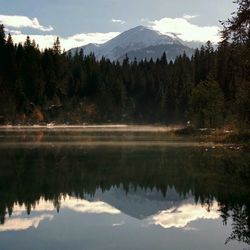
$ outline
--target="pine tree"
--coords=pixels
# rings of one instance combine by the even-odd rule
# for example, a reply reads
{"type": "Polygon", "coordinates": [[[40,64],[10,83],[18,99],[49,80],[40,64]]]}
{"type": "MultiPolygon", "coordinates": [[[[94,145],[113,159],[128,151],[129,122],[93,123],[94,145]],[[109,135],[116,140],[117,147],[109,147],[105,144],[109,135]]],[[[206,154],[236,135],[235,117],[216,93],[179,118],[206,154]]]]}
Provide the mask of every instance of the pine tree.
{"type": "Polygon", "coordinates": [[[59,37],[57,37],[56,40],[53,45],[53,52],[56,54],[61,54],[61,46],[59,37]]]}
{"type": "Polygon", "coordinates": [[[24,47],[25,49],[30,48],[32,44],[31,40],[29,36],[27,36],[26,41],[24,43],[24,47]]]}
{"type": "Polygon", "coordinates": [[[5,36],[4,25],[2,24],[0,24],[0,49],[4,47],[6,40],[5,41],[5,36]]]}
{"type": "Polygon", "coordinates": [[[233,42],[238,43],[246,43],[250,38],[250,1],[248,0],[236,0],[233,2],[238,4],[238,8],[235,14],[230,18],[226,21],[221,22],[224,28],[222,31],[222,37],[224,40],[228,40],[232,39],[233,42]]]}

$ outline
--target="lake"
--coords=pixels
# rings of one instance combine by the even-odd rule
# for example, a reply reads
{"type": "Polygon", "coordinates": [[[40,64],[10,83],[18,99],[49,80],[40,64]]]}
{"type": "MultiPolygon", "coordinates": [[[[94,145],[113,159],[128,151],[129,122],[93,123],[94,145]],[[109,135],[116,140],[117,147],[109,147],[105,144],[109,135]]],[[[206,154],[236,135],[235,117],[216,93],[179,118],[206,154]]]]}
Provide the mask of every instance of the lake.
{"type": "Polygon", "coordinates": [[[62,126],[4,127],[0,128],[0,250],[59,249],[89,250],[110,249],[126,250],[133,249],[212,250],[231,249],[250,250],[250,154],[238,148],[227,145],[203,144],[188,138],[177,137],[168,132],[173,128],[141,126],[89,126],[67,127],[62,126]]]}

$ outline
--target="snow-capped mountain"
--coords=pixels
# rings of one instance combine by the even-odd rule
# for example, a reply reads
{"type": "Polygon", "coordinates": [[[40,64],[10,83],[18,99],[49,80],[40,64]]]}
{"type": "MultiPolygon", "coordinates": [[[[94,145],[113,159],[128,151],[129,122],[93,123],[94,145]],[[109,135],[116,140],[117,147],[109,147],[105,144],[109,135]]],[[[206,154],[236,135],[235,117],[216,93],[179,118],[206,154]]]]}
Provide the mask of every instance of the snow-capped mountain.
{"type": "Polygon", "coordinates": [[[89,201],[102,201],[117,209],[123,213],[135,218],[140,219],[144,219],[153,215],[157,214],[161,211],[172,207],[177,206],[187,199],[192,197],[191,194],[184,197],[179,194],[174,188],[169,189],[164,197],[161,192],[155,189],[147,189],[137,188],[136,190],[130,189],[132,190],[126,191],[120,187],[113,187],[108,191],[102,192],[102,190],[97,190],[93,197],[84,193],[85,200],[86,199],[89,201]]]}
{"type": "Polygon", "coordinates": [[[84,50],[84,54],[87,55],[91,53],[94,53],[97,59],[101,59],[102,56],[111,60],[120,60],[125,57],[126,54],[128,54],[129,59],[134,60],[134,51],[140,51],[140,60],[145,58],[150,59],[151,57],[155,60],[156,55],[143,52],[144,50],[148,52],[147,48],[149,48],[151,52],[155,50],[158,51],[154,54],[160,54],[162,55],[164,51],[167,53],[169,49],[174,51],[169,59],[174,59],[178,55],[182,53],[187,50],[191,50],[189,47],[185,46],[179,38],[172,35],[164,35],[158,32],[147,27],[142,26],[138,26],[122,33],[116,37],[103,44],[89,44],[82,47],[70,49],[73,55],[78,49],[78,52],[81,48],[84,50]],[[179,47],[176,50],[175,47],[179,47]],[[167,45],[165,47],[162,45],[167,45]]]}

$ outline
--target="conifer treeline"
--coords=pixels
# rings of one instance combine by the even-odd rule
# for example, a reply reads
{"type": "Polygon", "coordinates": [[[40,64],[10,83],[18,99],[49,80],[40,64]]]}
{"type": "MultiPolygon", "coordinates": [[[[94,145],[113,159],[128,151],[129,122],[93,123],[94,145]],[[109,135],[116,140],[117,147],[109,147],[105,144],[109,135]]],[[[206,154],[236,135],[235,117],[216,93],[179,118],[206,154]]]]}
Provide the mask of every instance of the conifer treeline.
{"type": "Polygon", "coordinates": [[[243,43],[230,43],[224,40],[215,51],[210,42],[195,51],[191,59],[184,54],[177,57],[175,61],[168,61],[165,53],[156,61],[136,61],[130,62],[127,58],[122,62],[112,62],[104,58],[99,61],[93,55],[87,55],[81,50],[74,55],[67,53],[61,53],[60,42],[58,38],[54,44],[53,48],[42,51],[28,36],[24,44],[14,44],[10,34],[6,39],[3,24],[0,28],[0,123],[34,123],[41,122],[80,123],[84,122],[91,123],[123,122],[132,123],[173,123],[190,121],[197,127],[216,127],[233,122],[241,126],[248,127],[250,122],[250,69],[249,65],[250,53],[249,39],[243,43]]]}

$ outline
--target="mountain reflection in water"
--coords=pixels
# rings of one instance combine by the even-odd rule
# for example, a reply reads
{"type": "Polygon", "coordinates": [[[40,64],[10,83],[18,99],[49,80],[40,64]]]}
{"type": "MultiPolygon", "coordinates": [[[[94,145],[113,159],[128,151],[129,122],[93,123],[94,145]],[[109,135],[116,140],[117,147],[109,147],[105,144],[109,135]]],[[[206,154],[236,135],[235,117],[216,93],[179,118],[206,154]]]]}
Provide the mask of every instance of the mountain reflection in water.
{"type": "MultiPolygon", "coordinates": [[[[60,209],[68,209],[78,213],[101,214],[107,214],[114,215],[122,213],[141,219],[147,219],[148,223],[151,224],[159,225],[164,228],[172,228],[170,227],[184,228],[191,222],[200,219],[218,219],[220,216],[218,203],[214,204],[212,210],[208,211],[199,204],[195,204],[192,199],[183,200],[175,203],[164,199],[160,202],[155,203],[154,200],[147,200],[140,196],[140,201],[138,201],[137,207],[133,210],[134,216],[127,212],[128,210],[128,202],[129,198],[125,197],[120,197],[123,201],[124,208],[121,206],[121,202],[119,202],[112,207],[108,202],[100,201],[90,201],[69,196],[63,198],[60,209]],[[147,216],[143,215],[142,207],[149,211],[151,208],[152,214],[147,216]],[[156,206],[156,204],[166,205],[165,208],[169,207],[169,209],[161,211],[156,206]],[[118,205],[121,210],[116,209],[118,205]]],[[[12,231],[25,230],[31,227],[37,228],[42,220],[52,220],[54,217],[54,211],[55,209],[52,203],[41,198],[34,207],[34,211],[40,215],[31,215],[26,218],[26,207],[24,206],[14,205],[12,215],[6,219],[4,224],[0,225],[0,232],[7,231],[12,231]]],[[[104,194],[110,195],[109,192],[104,192],[104,194]]]]}
{"type": "MultiPolygon", "coordinates": [[[[45,147],[36,144],[24,147],[18,145],[9,147],[2,144],[0,154],[1,161],[0,168],[0,240],[3,233],[19,232],[34,229],[55,223],[59,220],[61,212],[66,219],[73,212],[83,216],[88,215],[87,222],[90,217],[93,224],[95,219],[101,224],[101,218],[112,227],[125,227],[132,218],[143,227],[148,228],[155,227],[164,230],[184,230],[194,234],[200,227],[202,222],[217,221],[227,229],[226,237],[220,240],[229,246],[235,240],[243,244],[250,244],[250,191],[249,187],[250,171],[249,163],[250,157],[247,153],[231,151],[223,148],[219,148],[207,151],[199,147],[180,147],[156,146],[138,147],[98,146],[88,147],[76,145],[72,147],[63,146],[45,147]]],[[[39,137],[40,141],[45,135],[39,137]]]]}

